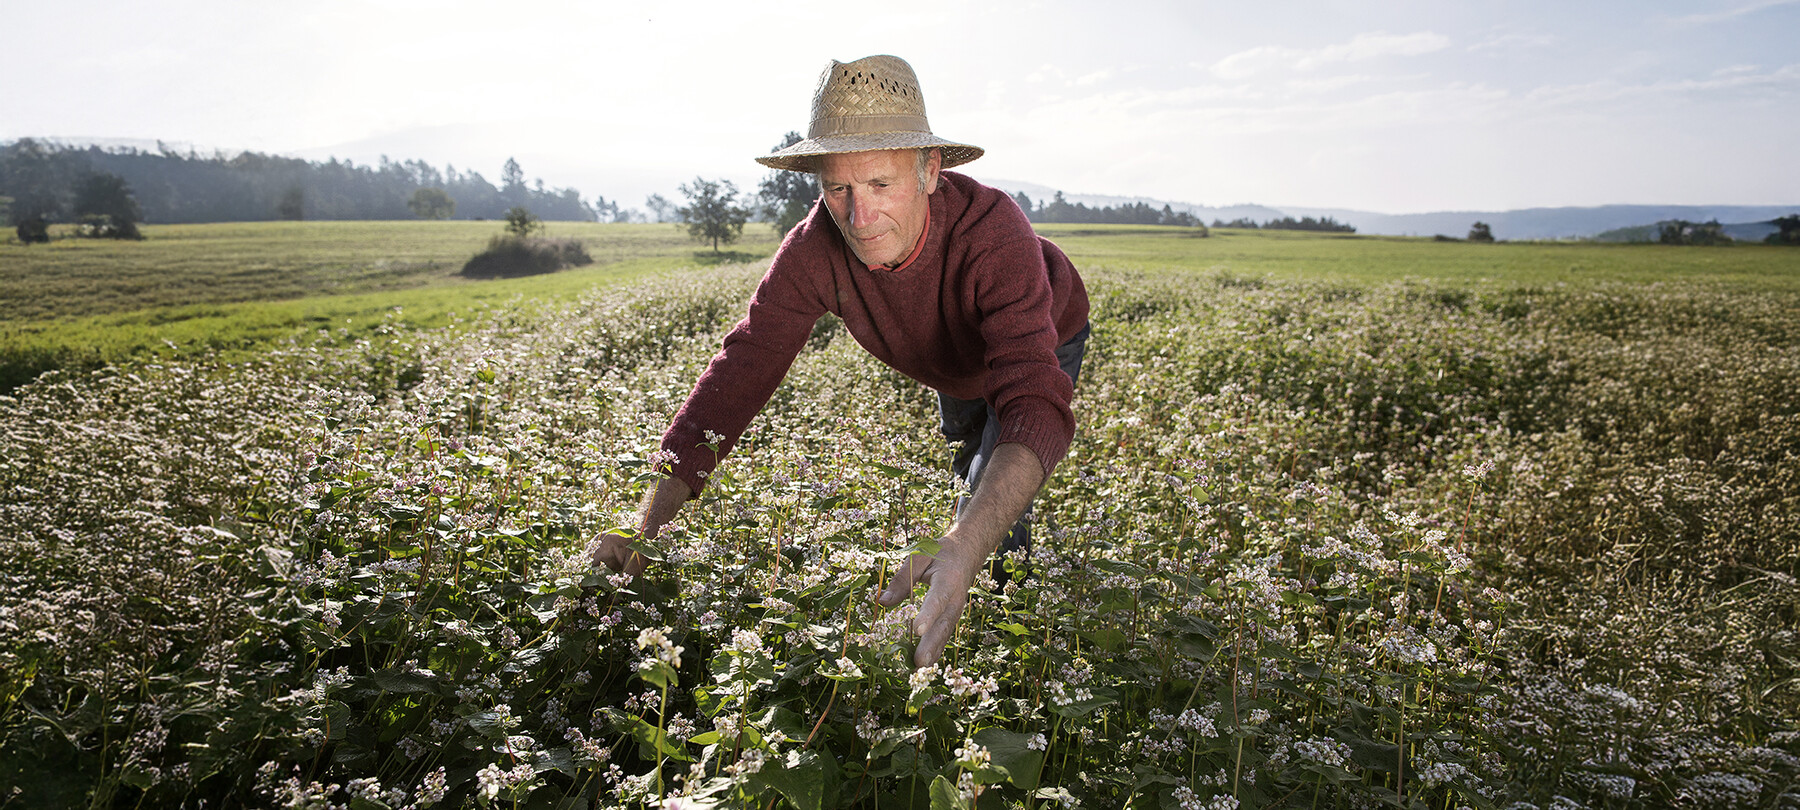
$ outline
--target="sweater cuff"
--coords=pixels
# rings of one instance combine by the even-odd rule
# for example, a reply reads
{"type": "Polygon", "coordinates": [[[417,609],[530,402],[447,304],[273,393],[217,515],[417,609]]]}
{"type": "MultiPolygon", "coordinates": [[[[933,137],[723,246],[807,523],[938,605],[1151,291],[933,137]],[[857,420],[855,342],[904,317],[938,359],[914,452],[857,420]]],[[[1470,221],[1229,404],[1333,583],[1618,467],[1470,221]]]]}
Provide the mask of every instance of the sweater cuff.
{"type": "Polygon", "coordinates": [[[1048,479],[1057,465],[1067,453],[1073,437],[1073,426],[1057,418],[1058,414],[1032,414],[1011,424],[1004,424],[996,443],[1017,443],[1025,445],[1035,453],[1043,467],[1044,478],[1048,479]]]}

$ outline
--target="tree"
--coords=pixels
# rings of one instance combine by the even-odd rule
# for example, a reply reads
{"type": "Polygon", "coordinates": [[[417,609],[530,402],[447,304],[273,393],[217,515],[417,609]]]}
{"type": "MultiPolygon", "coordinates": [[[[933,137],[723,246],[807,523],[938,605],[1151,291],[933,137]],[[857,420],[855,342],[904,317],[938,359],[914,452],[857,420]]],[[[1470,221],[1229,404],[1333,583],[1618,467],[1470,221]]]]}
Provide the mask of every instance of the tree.
{"type": "Polygon", "coordinates": [[[1705,223],[1694,223],[1683,220],[1673,220],[1660,223],[1659,242],[1663,244],[1680,245],[1709,246],[1729,244],[1732,240],[1724,232],[1722,226],[1716,219],[1705,223]]]}
{"type": "Polygon", "coordinates": [[[298,221],[304,219],[305,196],[301,186],[291,186],[283,194],[276,208],[277,217],[283,220],[298,221]]]}
{"type": "Polygon", "coordinates": [[[82,228],[83,235],[125,239],[142,239],[136,224],[142,219],[141,211],[124,178],[107,172],[94,172],[86,175],[75,185],[73,211],[82,228]]]}
{"type": "Polygon", "coordinates": [[[65,206],[65,192],[70,187],[69,173],[55,151],[41,142],[31,138],[22,138],[0,153],[0,188],[13,198],[9,214],[11,225],[22,226],[29,222],[49,222],[60,216],[65,206]]]}
{"type": "Polygon", "coordinates": [[[416,215],[423,219],[438,220],[447,219],[455,214],[455,201],[441,188],[431,187],[417,189],[407,203],[409,209],[416,215]]]}
{"type": "Polygon", "coordinates": [[[515,159],[509,157],[503,166],[502,177],[502,194],[510,201],[519,202],[527,195],[522,168],[515,159]]]}
{"type": "Polygon", "coordinates": [[[1769,224],[1776,226],[1778,230],[1765,238],[1766,243],[1779,245],[1800,246],[1800,214],[1794,214],[1772,220],[1769,224]]]}
{"type": "Polygon", "coordinates": [[[659,194],[653,194],[646,198],[646,206],[652,213],[657,223],[661,223],[674,221],[675,206],[659,194]]]}
{"type": "Polygon", "coordinates": [[[523,206],[515,206],[505,213],[506,231],[522,239],[530,236],[544,227],[540,219],[523,206]]]}
{"type": "Polygon", "coordinates": [[[1022,190],[1013,195],[1014,201],[1026,215],[1028,219],[1035,221],[1035,213],[1032,200],[1022,190]]]}
{"type": "Polygon", "coordinates": [[[686,223],[690,236],[699,241],[710,241],[716,254],[721,243],[728,244],[739,238],[750,211],[737,203],[738,191],[730,180],[710,181],[697,177],[692,186],[683,183],[678,189],[689,199],[689,205],[676,210],[680,221],[686,223]]]}
{"type": "MultiPolygon", "coordinates": [[[[808,173],[774,169],[761,183],[759,193],[764,216],[774,223],[778,233],[784,236],[793,227],[806,216],[821,191],[816,175],[808,173]]],[[[798,132],[790,130],[771,152],[778,151],[803,140],[798,132]]]]}
{"type": "Polygon", "coordinates": [[[1493,243],[1495,239],[1488,224],[1483,222],[1477,221],[1472,226],[1467,236],[1467,240],[1471,242],[1478,242],[1493,243]]]}

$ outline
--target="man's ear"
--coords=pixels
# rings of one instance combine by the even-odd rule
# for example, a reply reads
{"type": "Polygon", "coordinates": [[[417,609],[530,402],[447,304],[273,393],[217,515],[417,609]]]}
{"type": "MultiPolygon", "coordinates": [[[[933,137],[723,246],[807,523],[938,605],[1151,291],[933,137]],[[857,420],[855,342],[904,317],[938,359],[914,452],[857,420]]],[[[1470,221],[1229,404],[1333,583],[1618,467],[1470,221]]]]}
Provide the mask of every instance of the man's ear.
{"type": "Polygon", "coordinates": [[[937,148],[931,148],[927,163],[925,193],[929,195],[935,193],[943,161],[941,150],[937,148]]]}

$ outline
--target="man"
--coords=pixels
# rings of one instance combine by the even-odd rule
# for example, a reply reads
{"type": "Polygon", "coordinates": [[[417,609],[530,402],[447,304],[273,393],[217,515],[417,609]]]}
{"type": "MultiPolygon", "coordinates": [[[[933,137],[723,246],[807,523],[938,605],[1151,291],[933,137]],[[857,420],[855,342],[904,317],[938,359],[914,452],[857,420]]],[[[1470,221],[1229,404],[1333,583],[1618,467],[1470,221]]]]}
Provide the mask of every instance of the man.
{"type": "MultiPolygon", "coordinates": [[[[938,392],[942,429],[948,441],[963,442],[952,467],[973,489],[935,555],[918,554],[899,568],[876,600],[889,608],[909,598],[915,585],[929,586],[914,622],[916,667],[936,662],[954,630],[978,573],[1004,540],[1017,547],[1029,541],[1024,516],[1042,483],[1067,451],[1075,426],[1070,404],[1088,332],[1088,301],[1080,276],[1061,250],[1037,236],[1011,196],[944,169],[977,159],[983,150],[933,136],[916,79],[908,63],[893,56],[874,56],[846,64],[833,62],[819,80],[808,139],[756,160],[775,169],[819,173],[822,199],[784,241],[752,298],[747,316],[730,332],[663,438],[662,448],[677,460],[641,509],[639,537],[649,538],[701,489],[713,465],[723,458],[781,381],[821,315],[834,312],[854,338],[873,355],[938,392]],[[717,454],[705,447],[710,433],[719,436],[717,454]]],[[[607,536],[595,550],[594,563],[638,574],[646,564],[627,539],[607,536]]]]}

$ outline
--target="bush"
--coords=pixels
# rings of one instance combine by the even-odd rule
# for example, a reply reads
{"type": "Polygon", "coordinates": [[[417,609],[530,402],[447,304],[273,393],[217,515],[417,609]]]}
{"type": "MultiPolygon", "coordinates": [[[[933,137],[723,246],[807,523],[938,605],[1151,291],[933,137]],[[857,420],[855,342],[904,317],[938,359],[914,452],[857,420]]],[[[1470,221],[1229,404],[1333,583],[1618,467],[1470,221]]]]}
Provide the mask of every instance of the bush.
{"type": "Polygon", "coordinates": [[[17,224],[15,231],[18,239],[22,244],[45,243],[50,242],[47,220],[40,216],[25,219],[17,224]]]}
{"type": "Polygon", "coordinates": [[[132,220],[117,221],[111,216],[104,214],[89,214],[82,216],[76,230],[77,235],[86,238],[104,238],[138,240],[144,238],[132,220]]]}
{"type": "Polygon", "coordinates": [[[550,273],[569,267],[591,264],[592,260],[579,240],[564,238],[524,237],[512,234],[494,235],[485,250],[471,258],[462,269],[462,275],[475,278],[503,278],[550,273]]]}

